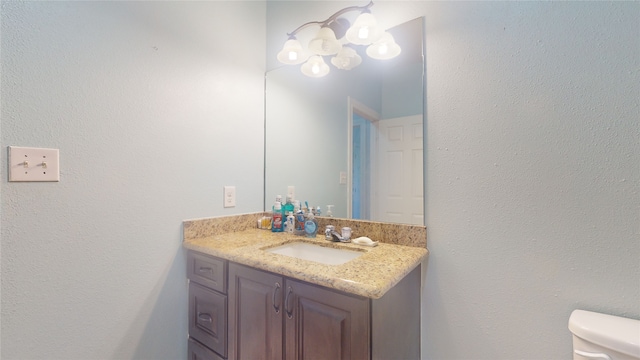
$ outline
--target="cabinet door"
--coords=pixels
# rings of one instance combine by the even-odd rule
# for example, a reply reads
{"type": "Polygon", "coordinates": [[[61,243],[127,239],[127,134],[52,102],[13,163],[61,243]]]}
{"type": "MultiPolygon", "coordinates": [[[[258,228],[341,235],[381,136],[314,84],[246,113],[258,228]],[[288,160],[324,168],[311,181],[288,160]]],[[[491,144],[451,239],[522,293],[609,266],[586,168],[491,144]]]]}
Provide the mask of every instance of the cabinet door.
{"type": "Polygon", "coordinates": [[[232,263],[229,266],[229,359],[246,359],[250,360],[261,359],[274,359],[281,360],[283,356],[282,332],[283,326],[282,314],[283,290],[282,286],[283,282],[282,277],[269,273],[232,263]]]}
{"type": "Polygon", "coordinates": [[[287,360],[309,359],[318,360],[325,359],[329,360],[346,359],[362,360],[370,358],[370,334],[369,330],[370,322],[370,301],[366,298],[349,295],[306,283],[287,279],[285,285],[285,322],[286,336],[285,351],[287,360]]]}

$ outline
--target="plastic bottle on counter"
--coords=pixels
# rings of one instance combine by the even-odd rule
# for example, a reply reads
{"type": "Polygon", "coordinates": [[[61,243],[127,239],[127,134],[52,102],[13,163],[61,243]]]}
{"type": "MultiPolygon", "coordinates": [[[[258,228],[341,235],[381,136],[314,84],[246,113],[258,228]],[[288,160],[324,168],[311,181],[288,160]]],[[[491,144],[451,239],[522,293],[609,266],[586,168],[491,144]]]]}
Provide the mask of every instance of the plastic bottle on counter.
{"type": "Polygon", "coordinates": [[[292,212],[288,212],[285,224],[285,231],[288,233],[293,234],[295,229],[295,217],[294,217],[292,212]]]}
{"type": "Polygon", "coordinates": [[[295,209],[295,205],[294,205],[292,196],[291,195],[287,195],[286,197],[286,201],[283,205],[283,211],[285,215],[288,215],[289,212],[294,213],[295,209]]]}
{"type": "Polygon", "coordinates": [[[333,205],[327,205],[327,209],[326,216],[329,217],[333,217],[332,207],[333,209],[334,205],[333,205]]]}
{"type": "Polygon", "coordinates": [[[304,223],[304,232],[306,237],[315,238],[317,234],[318,228],[318,223],[313,214],[312,209],[309,209],[309,213],[308,211],[307,217],[304,223]]]}
{"type": "Polygon", "coordinates": [[[295,200],[294,204],[294,208],[295,226],[294,234],[299,235],[304,235],[304,224],[305,218],[304,213],[301,208],[300,206],[300,202],[295,200]]]}
{"type": "Polygon", "coordinates": [[[276,201],[273,208],[272,219],[272,223],[271,228],[272,232],[283,232],[284,223],[283,220],[283,216],[282,207],[280,202],[276,201]]]}

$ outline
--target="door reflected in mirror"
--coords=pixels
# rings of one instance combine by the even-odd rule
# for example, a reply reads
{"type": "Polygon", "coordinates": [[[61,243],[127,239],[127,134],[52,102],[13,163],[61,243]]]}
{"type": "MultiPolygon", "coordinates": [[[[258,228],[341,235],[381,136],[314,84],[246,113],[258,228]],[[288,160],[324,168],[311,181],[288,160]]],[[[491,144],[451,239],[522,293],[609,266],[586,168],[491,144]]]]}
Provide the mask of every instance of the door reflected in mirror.
{"type": "Polygon", "coordinates": [[[320,207],[324,216],[328,205],[333,205],[333,216],[337,217],[408,224],[424,225],[423,174],[423,123],[424,93],[423,18],[419,18],[388,29],[403,50],[399,57],[386,61],[369,59],[360,66],[349,71],[334,69],[324,78],[310,78],[302,74],[298,67],[281,67],[266,73],[265,166],[265,208],[270,209],[277,195],[286,195],[289,190],[293,190],[295,199],[314,207],[320,207]]]}

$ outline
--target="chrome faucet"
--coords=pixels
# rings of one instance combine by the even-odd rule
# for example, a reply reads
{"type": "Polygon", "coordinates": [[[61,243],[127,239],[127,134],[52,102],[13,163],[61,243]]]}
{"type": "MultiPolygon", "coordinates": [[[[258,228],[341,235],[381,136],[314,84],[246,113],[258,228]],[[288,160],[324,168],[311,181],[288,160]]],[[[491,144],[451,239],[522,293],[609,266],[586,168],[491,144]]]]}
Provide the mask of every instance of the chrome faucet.
{"type": "Polygon", "coordinates": [[[341,234],[334,230],[330,231],[330,233],[333,242],[351,242],[350,237],[348,236],[344,236],[344,238],[341,234]]]}

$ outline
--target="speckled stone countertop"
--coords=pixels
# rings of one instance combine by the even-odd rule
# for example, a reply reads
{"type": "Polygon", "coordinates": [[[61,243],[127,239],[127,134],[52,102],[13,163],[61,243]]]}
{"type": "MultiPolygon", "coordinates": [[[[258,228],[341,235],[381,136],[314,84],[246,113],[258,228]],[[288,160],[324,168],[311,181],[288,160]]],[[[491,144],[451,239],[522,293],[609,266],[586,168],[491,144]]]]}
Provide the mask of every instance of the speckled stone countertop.
{"type": "MultiPolygon", "coordinates": [[[[288,277],[362,296],[374,299],[381,297],[428,256],[428,250],[424,247],[398,245],[396,240],[389,243],[381,242],[375,247],[362,246],[351,243],[336,243],[325,240],[323,235],[319,234],[316,238],[307,238],[286,233],[279,233],[242,226],[230,232],[223,226],[217,231],[202,232],[198,227],[210,219],[184,221],[185,236],[183,246],[187,249],[196,251],[259,269],[279,274],[288,277]],[[304,241],[318,244],[322,246],[343,248],[364,252],[361,256],[340,265],[328,265],[264,251],[269,248],[295,241],[304,241]]],[[[255,224],[257,218],[255,214],[238,216],[238,220],[247,217],[247,224],[255,224]]],[[[214,224],[225,223],[218,221],[214,224]]]]}

